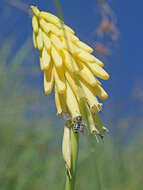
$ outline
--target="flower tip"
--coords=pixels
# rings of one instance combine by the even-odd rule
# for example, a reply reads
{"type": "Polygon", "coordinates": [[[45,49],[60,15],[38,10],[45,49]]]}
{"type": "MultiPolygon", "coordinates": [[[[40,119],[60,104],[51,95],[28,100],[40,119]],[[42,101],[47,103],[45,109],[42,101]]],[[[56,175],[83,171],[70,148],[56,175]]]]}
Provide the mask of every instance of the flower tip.
{"type": "Polygon", "coordinates": [[[40,12],[39,9],[35,6],[31,5],[30,7],[35,15],[38,17],[40,12]]]}
{"type": "Polygon", "coordinates": [[[104,94],[104,96],[102,96],[102,100],[107,100],[109,98],[108,94],[104,94]]]}
{"type": "Polygon", "coordinates": [[[107,80],[111,77],[110,76],[107,72],[105,79],[107,80]]]}

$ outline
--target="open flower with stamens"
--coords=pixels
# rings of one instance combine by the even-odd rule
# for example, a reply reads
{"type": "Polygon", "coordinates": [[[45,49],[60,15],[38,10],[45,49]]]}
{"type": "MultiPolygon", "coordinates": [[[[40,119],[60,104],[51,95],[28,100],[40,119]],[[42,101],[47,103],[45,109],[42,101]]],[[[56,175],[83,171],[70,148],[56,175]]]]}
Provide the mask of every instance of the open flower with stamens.
{"type": "MultiPolygon", "coordinates": [[[[83,113],[82,100],[86,101],[89,125],[91,133],[97,135],[102,135],[105,129],[97,113],[102,109],[102,103],[99,103],[98,98],[104,100],[108,98],[107,94],[102,87],[101,84],[97,78],[105,80],[109,79],[109,75],[103,68],[104,64],[99,60],[92,54],[93,50],[92,48],[80,40],[75,34],[74,30],[67,26],[59,18],[52,14],[47,12],[39,11],[37,7],[31,6],[33,13],[32,23],[33,29],[33,41],[34,47],[40,51],[40,67],[43,72],[44,76],[44,89],[46,94],[50,94],[53,88],[55,92],[55,101],[57,109],[57,115],[62,116],[67,112],[71,118],[71,121],[80,116],[84,119],[85,118],[83,113]]],[[[65,159],[67,163],[67,167],[70,167],[70,154],[69,143],[67,143],[67,139],[70,139],[69,130],[68,132],[68,126],[65,130],[63,148],[65,159]]]]}

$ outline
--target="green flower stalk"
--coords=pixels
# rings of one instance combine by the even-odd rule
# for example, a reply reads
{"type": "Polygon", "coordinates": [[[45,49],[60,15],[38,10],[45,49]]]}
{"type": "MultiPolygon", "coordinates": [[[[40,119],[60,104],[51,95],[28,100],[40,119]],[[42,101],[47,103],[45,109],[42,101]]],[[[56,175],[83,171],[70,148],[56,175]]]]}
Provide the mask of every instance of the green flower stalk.
{"type": "Polygon", "coordinates": [[[78,151],[78,140],[79,132],[83,131],[86,125],[89,130],[93,135],[103,137],[103,133],[107,130],[104,126],[97,113],[102,110],[102,103],[98,102],[98,98],[105,100],[108,98],[108,95],[102,87],[101,83],[98,78],[105,80],[109,79],[109,75],[103,68],[104,64],[92,54],[93,50],[92,48],[83,42],[75,35],[75,31],[65,24],[64,22],[54,15],[48,12],[40,11],[37,7],[31,6],[33,13],[32,21],[33,31],[33,41],[34,47],[40,51],[40,67],[43,73],[44,77],[44,90],[47,95],[51,93],[53,88],[55,93],[55,103],[57,108],[57,112],[58,116],[66,117],[66,121],[64,129],[63,143],[62,148],[63,156],[67,172],[66,190],[74,190],[75,181],[76,167],[78,151]],[[83,101],[85,106],[83,108],[83,101]],[[86,114],[84,108],[86,108],[86,114]]]}

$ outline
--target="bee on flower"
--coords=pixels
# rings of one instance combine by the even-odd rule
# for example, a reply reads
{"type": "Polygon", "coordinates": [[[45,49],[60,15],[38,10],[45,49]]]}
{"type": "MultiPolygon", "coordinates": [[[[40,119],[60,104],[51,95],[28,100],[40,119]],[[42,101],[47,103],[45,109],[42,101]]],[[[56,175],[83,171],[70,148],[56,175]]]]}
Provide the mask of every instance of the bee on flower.
{"type": "Polygon", "coordinates": [[[85,101],[87,106],[88,120],[91,133],[97,135],[102,135],[103,131],[105,131],[105,128],[98,115],[98,113],[102,108],[102,103],[98,102],[98,98],[105,100],[108,98],[108,95],[102,87],[101,83],[98,78],[105,80],[109,80],[109,75],[103,68],[104,64],[92,54],[93,50],[92,48],[80,40],[75,34],[74,30],[67,26],[64,22],[54,15],[48,12],[39,11],[37,7],[31,6],[33,13],[32,21],[33,31],[33,41],[34,47],[40,51],[40,67],[43,73],[44,77],[44,88],[45,94],[50,94],[54,87],[55,98],[55,102],[57,109],[57,113],[59,116],[63,116],[67,114],[67,112],[70,117],[64,130],[63,147],[63,153],[67,168],[71,167],[69,138],[70,140],[69,128],[73,127],[76,134],[84,126],[85,118],[83,111],[82,101],[85,101]]]}

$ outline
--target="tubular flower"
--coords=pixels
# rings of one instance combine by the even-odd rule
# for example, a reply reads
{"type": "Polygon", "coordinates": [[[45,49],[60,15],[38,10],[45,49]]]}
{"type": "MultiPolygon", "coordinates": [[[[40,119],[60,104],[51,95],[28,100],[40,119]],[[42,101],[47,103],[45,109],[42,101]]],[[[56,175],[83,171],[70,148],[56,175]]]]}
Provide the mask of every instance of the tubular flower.
{"type": "MultiPolygon", "coordinates": [[[[43,72],[44,76],[44,89],[46,94],[50,94],[53,88],[55,92],[55,102],[57,109],[57,113],[60,117],[68,114],[75,130],[75,134],[80,129],[78,125],[81,120],[85,118],[82,105],[82,100],[86,101],[88,117],[88,121],[91,133],[97,135],[101,136],[106,129],[103,125],[97,113],[102,109],[102,103],[99,103],[98,98],[104,100],[108,98],[108,95],[101,86],[101,84],[97,78],[97,77],[104,80],[108,80],[109,76],[107,72],[103,69],[104,64],[93,55],[92,56],[93,49],[89,46],[80,40],[75,34],[74,30],[68,26],[64,24],[64,22],[54,15],[47,12],[39,11],[37,7],[31,6],[33,13],[32,23],[33,29],[33,41],[34,47],[40,51],[40,67],[43,72]]],[[[63,144],[63,154],[65,155],[68,169],[70,166],[70,154],[69,143],[64,143],[63,144]]],[[[68,129],[65,129],[64,140],[66,142],[70,137],[68,129]]]]}

